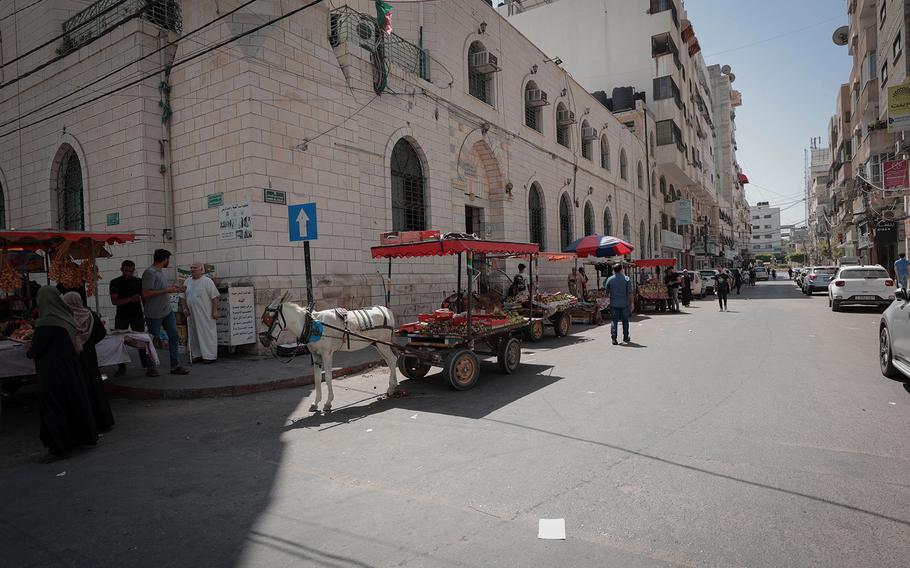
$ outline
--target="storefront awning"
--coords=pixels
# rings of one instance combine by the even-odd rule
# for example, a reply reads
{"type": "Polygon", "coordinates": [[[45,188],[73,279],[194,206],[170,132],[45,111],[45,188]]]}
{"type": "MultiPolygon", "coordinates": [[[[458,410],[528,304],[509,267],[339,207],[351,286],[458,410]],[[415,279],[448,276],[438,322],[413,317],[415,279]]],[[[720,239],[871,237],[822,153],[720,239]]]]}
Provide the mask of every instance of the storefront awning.
{"type": "Polygon", "coordinates": [[[467,252],[472,252],[492,254],[535,255],[540,252],[539,244],[463,239],[440,239],[393,245],[382,245],[371,247],[372,258],[400,258],[451,255],[467,252]]]}

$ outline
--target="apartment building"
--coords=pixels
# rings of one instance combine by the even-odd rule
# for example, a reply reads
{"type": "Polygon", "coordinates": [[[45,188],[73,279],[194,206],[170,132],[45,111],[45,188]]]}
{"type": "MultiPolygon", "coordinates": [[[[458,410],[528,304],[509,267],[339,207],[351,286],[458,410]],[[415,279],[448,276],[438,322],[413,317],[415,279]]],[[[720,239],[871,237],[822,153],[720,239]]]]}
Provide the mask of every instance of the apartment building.
{"type": "MultiPolygon", "coordinates": [[[[387,88],[377,96],[373,82],[379,37],[373,1],[321,3],[240,39],[231,40],[244,30],[289,12],[286,2],[262,0],[233,15],[211,0],[167,4],[175,10],[160,18],[135,17],[109,31],[97,16],[111,1],[44,0],[14,14],[10,3],[0,4],[4,62],[23,57],[5,70],[9,80],[63,52],[62,60],[0,91],[0,170],[7,227],[137,231],[144,237],[99,262],[103,276],[114,275],[124,257],[146,266],[154,249],[164,247],[174,251],[173,266],[200,260],[212,264],[221,285],[253,285],[259,307],[284,291],[304,298],[303,248],[289,242],[287,204],[317,203],[320,238],[312,243],[312,266],[318,307],[382,304],[391,285],[393,307],[402,317],[439,306],[441,292],[456,287],[451,262],[439,258],[396,266],[390,282],[387,265],[372,260],[369,249],[385,231],[430,229],[474,233],[484,238],[539,242],[546,251],[559,251],[576,237],[597,232],[617,235],[635,244],[637,257],[658,254],[660,204],[650,148],[638,137],[656,130],[656,123],[642,110],[634,132],[490,6],[476,0],[394,4],[394,33],[383,38],[387,88]],[[220,214],[231,207],[244,212],[248,229],[240,237],[220,230],[220,214]],[[59,34],[62,27],[75,33],[31,54],[25,53],[59,34]],[[79,103],[136,80],[115,95],[79,103]],[[93,96],[67,97],[87,84],[93,96]],[[180,35],[206,25],[204,33],[180,35]]],[[[541,286],[546,289],[564,289],[567,267],[558,263],[541,263],[541,286]]],[[[119,6],[138,15],[143,2],[129,1],[119,6]]]]}
{"type": "Polygon", "coordinates": [[[552,58],[556,59],[579,83],[592,92],[603,91],[621,110],[628,100],[638,98],[654,117],[656,125],[654,154],[659,192],[663,198],[661,255],[677,257],[685,266],[713,264],[725,253],[722,229],[729,224],[721,219],[717,195],[717,175],[713,138],[716,120],[709,75],[694,28],[679,0],[654,0],[650,2],[630,2],[626,0],[524,0],[520,2],[508,1],[498,9],[511,23],[552,58]],[[684,209],[693,211],[692,225],[678,223],[679,201],[684,209]]]}
{"type": "Polygon", "coordinates": [[[812,262],[823,262],[818,257],[817,242],[826,242],[826,247],[830,250],[830,244],[832,224],[832,203],[830,187],[828,183],[831,167],[831,148],[821,146],[819,141],[813,140],[812,145],[807,151],[806,192],[806,215],[807,235],[805,248],[809,255],[812,262]]]}
{"type": "Polygon", "coordinates": [[[780,208],[770,207],[769,202],[759,202],[754,206],[750,208],[751,236],[752,240],[751,249],[754,256],[760,254],[771,254],[777,256],[784,254],[785,252],[782,246],[782,239],[780,217],[780,208]]]}

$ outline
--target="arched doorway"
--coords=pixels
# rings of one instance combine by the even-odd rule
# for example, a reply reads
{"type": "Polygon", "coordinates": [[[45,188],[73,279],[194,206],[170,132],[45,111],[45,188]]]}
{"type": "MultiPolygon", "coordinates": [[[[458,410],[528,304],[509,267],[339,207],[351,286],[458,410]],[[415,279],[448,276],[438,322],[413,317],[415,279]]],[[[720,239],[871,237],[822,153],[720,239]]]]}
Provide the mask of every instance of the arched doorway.
{"type": "Polygon", "coordinates": [[[394,231],[404,231],[425,230],[427,225],[426,214],[426,183],[419,155],[411,143],[402,137],[395,145],[392,152],[391,161],[392,227],[394,231]]]}

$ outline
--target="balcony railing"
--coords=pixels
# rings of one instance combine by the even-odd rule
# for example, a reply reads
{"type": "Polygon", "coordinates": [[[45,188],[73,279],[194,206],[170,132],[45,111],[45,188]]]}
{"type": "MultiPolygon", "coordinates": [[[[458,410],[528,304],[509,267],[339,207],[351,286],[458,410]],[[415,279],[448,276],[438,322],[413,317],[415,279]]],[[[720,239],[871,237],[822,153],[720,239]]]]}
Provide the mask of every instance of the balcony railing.
{"type": "Polygon", "coordinates": [[[118,22],[126,18],[139,17],[163,29],[179,33],[183,28],[179,0],[99,0],[63,23],[64,36],[58,54],[62,55],[74,51],[92,40],[112,30],[118,22]]]}
{"type": "MultiPolygon", "coordinates": [[[[343,6],[331,11],[330,30],[330,43],[334,47],[344,43],[357,43],[361,47],[371,52],[375,52],[382,33],[375,18],[356,11],[347,6],[343,6]]],[[[387,63],[393,63],[397,66],[425,80],[430,81],[430,72],[429,57],[426,51],[393,33],[383,39],[383,52],[387,63]]]]}

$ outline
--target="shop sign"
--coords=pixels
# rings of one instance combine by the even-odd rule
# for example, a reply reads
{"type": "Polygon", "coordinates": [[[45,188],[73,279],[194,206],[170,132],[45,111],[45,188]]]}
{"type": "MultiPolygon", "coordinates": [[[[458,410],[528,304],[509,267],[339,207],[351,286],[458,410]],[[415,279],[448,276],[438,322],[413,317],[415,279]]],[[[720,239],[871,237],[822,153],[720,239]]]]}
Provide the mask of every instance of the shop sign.
{"type": "Polygon", "coordinates": [[[287,196],[286,192],[277,190],[269,189],[263,189],[263,199],[265,203],[280,205],[287,205],[287,196]]]}
{"type": "Polygon", "coordinates": [[[677,225],[692,225],[693,220],[692,201],[686,199],[676,200],[676,209],[677,225]]]}
{"type": "Polygon", "coordinates": [[[220,240],[228,240],[247,239],[252,237],[252,210],[249,202],[242,202],[233,204],[222,205],[220,209],[219,216],[220,240]]]}
{"type": "Polygon", "coordinates": [[[662,229],[661,232],[661,245],[666,248],[670,249],[681,250],[684,248],[684,244],[682,236],[674,232],[662,229]]]}
{"type": "Polygon", "coordinates": [[[106,217],[106,226],[115,226],[120,224],[119,212],[112,213],[108,213],[106,217]]]}
{"type": "Polygon", "coordinates": [[[892,132],[906,130],[910,129],[910,81],[903,84],[888,87],[888,131],[892,132]]]}
{"type": "Polygon", "coordinates": [[[211,208],[220,207],[223,205],[223,193],[216,193],[214,194],[210,194],[206,196],[207,204],[207,208],[211,208]]]}
{"type": "Polygon", "coordinates": [[[883,187],[886,189],[904,189],[910,187],[910,176],[908,176],[908,160],[895,160],[893,161],[883,161],[883,173],[884,183],[883,187]]]}
{"type": "Polygon", "coordinates": [[[895,222],[890,220],[881,220],[876,224],[875,231],[875,237],[877,241],[896,240],[897,236],[897,227],[895,222]]]}

